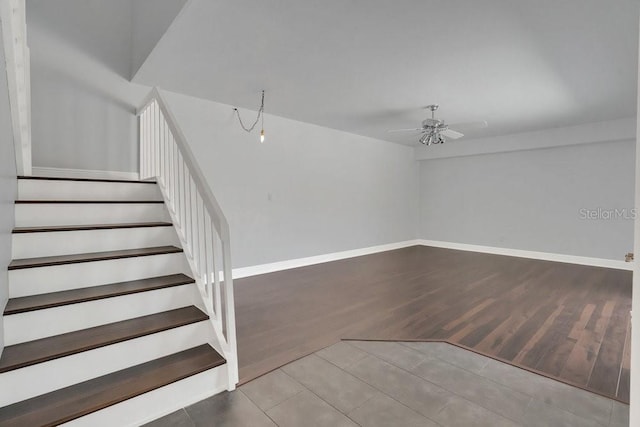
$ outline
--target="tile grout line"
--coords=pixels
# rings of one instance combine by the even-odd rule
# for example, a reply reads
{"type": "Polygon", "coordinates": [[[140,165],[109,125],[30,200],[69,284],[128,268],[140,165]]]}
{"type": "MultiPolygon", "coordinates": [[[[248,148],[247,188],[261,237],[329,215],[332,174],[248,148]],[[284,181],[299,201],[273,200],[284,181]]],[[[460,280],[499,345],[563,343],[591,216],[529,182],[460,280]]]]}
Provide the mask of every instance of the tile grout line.
{"type": "MultiPolygon", "coordinates": [[[[423,414],[416,411],[394,397],[390,395],[379,389],[379,388],[363,379],[356,376],[352,373],[331,362],[332,361],[326,360],[330,363],[347,374],[359,380],[373,388],[377,391],[393,400],[399,404],[410,410],[431,421],[440,426],[442,426],[442,424],[423,414]]],[[[347,342],[347,344],[353,347],[366,353],[370,357],[380,360],[381,362],[388,363],[384,360],[372,354],[365,350],[360,349],[352,345],[347,342]]],[[[428,382],[436,387],[448,392],[449,391],[439,386],[421,378],[411,373],[412,372],[404,371],[410,374],[423,381],[428,382]]],[[[352,366],[361,361],[365,359],[363,358],[356,362],[353,363],[348,366],[352,366]]],[[[402,368],[395,366],[399,369],[403,370],[402,368]]],[[[392,366],[396,365],[391,364],[392,366]]]]}
{"type": "MultiPolygon", "coordinates": [[[[479,372],[483,371],[492,359],[500,363],[504,363],[491,358],[472,352],[472,353],[477,355],[481,357],[486,357],[488,360],[486,364],[477,372],[472,371],[464,367],[454,364],[443,358],[437,355],[433,356],[435,358],[455,368],[457,368],[478,377],[483,378],[493,383],[511,390],[528,396],[532,398],[536,398],[529,394],[509,386],[496,381],[489,377],[479,374],[479,372]]],[[[415,350],[414,348],[404,345],[408,348],[412,350],[422,354],[419,350],[415,350]]],[[[521,369],[508,364],[505,364],[506,365],[519,369],[521,369]]],[[[464,350],[461,347],[453,346],[454,347],[464,350]]],[[[443,344],[450,345],[449,343],[443,342],[443,344]]],[[[426,356],[425,361],[431,356],[426,356]]]]}
{"type": "MultiPolygon", "coordinates": [[[[348,343],[348,341],[342,340],[341,340],[337,343],[329,346],[322,349],[315,353],[314,354],[330,363],[344,371],[344,369],[331,361],[331,360],[328,359],[319,354],[320,352],[321,351],[333,346],[339,343],[345,343],[343,344],[350,346],[348,347],[356,348],[348,343]]],[[[357,360],[346,365],[346,367],[349,367],[359,362],[366,357],[369,353],[363,350],[360,350],[366,355],[357,360]]]]}
{"type": "MultiPolygon", "coordinates": [[[[389,395],[375,386],[360,378],[356,376],[342,367],[327,359],[319,355],[316,355],[345,373],[362,382],[370,386],[376,391],[382,395],[387,397],[405,408],[421,417],[433,422],[438,426],[442,426],[441,424],[430,418],[416,411],[405,404],[399,401],[394,397],[389,395]]],[[[363,360],[368,356],[377,357],[366,351],[351,345],[347,342],[344,343],[350,346],[361,351],[366,354],[365,356],[352,363],[351,363],[346,366],[350,367],[363,360]]],[[[351,413],[358,409],[375,397],[373,396],[364,402],[350,411],[351,413]]],[[[348,414],[344,414],[351,419],[348,414]]]]}
{"type": "MultiPolygon", "coordinates": [[[[604,424],[593,418],[583,416],[535,397],[529,394],[495,381],[491,378],[450,363],[439,355],[430,355],[408,345],[402,341],[377,341],[399,344],[414,354],[419,356],[419,363],[415,365],[414,369],[431,360],[436,360],[474,376],[510,390],[520,393],[529,398],[526,404],[520,421],[517,421],[509,416],[503,415],[485,406],[429,380],[394,362],[378,356],[365,348],[361,348],[351,343],[361,340],[343,340],[324,348],[328,348],[341,342],[347,345],[353,350],[361,351],[364,356],[351,363],[345,364],[344,368],[317,353],[322,349],[296,360],[312,355],[334,367],[348,376],[368,386],[382,396],[390,399],[417,416],[433,422],[436,426],[444,426],[441,423],[417,411],[350,371],[368,357],[393,367],[419,380],[429,384],[475,406],[482,408],[499,417],[513,422],[518,426],[526,426],[526,416],[530,411],[534,402],[549,406],[577,418],[592,422],[603,427],[612,427],[614,409],[616,400],[599,396],[605,399],[609,404],[608,422],[604,424]]],[[[264,411],[240,386],[236,390],[278,427],[280,425],[267,412],[287,402],[306,391],[355,424],[362,427],[362,424],[351,418],[350,414],[361,408],[374,398],[376,394],[350,409],[348,413],[341,410],[316,393],[300,381],[282,369],[294,361],[272,371],[278,371],[294,383],[299,385],[302,389],[264,411]]],[[[523,371],[527,374],[536,375],[534,373],[500,361],[495,361],[517,371],[523,371]]],[[[195,423],[186,407],[181,407],[191,424],[195,427],[195,423]]],[[[449,401],[435,412],[436,417],[453,403],[449,401]]],[[[570,390],[580,393],[585,391],[570,386],[570,390]]],[[[481,367],[480,372],[485,371],[490,362],[481,367]]],[[[464,348],[452,345],[455,349],[464,350],[464,348]]],[[[478,354],[478,356],[487,358],[489,361],[494,359],[478,354]]],[[[567,385],[561,382],[557,382],[561,385],[567,385]]]]}
{"type": "Polygon", "coordinates": [[[503,364],[524,371],[537,375],[539,377],[546,378],[565,385],[599,397],[607,399],[628,405],[629,403],[617,398],[617,391],[615,397],[608,396],[597,391],[579,385],[570,381],[544,372],[536,368],[514,363],[511,361],[477,350],[472,347],[446,339],[413,339],[401,341],[394,341],[390,339],[365,338],[361,339],[353,338],[345,338],[342,340],[351,341],[364,341],[387,342],[393,342],[400,343],[410,348],[406,343],[440,343],[449,345],[503,364]]]}
{"type": "MultiPolygon", "coordinates": [[[[369,353],[365,351],[353,346],[349,344],[349,341],[346,341],[342,340],[338,343],[343,343],[347,345],[353,349],[359,350],[366,354],[362,357],[355,361],[348,364],[347,363],[347,367],[353,366],[355,364],[359,362],[369,355],[369,353]]],[[[335,366],[346,372],[345,369],[342,368],[332,361],[320,355],[318,355],[318,356],[335,366]]]]}
{"type": "MultiPolygon", "coordinates": [[[[280,368],[283,373],[287,376],[301,385],[304,389],[309,392],[334,409],[340,414],[351,420],[351,418],[346,414],[332,404],[328,402],[312,390],[290,375],[280,368]]],[[[273,407],[272,409],[289,400],[303,392],[304,390],[302,390],[279,404],[273,407]]],[[[364,427],[358,423],[352,420],[356,424],[361,427],[364,427]]],[[[316,354],[314,352],[308,356],[316,354]]]]}
{"type": "Polygon", "coordinates": [[[350,412],[344,415],[347,415],[350,419],[349,414],[359,409],[365,405],[367,403],[373,399],[376,395],[374,393],[374,395],[370,397],[364,401],[360,404],[356,406],[349,411],[350,412]]]}
{"type": "Polygon", "coordinates": [[[527,411],[529,411],[530,407],[534,400],[532,397],[527,404],[524,411],[525,411],[523,417],[523,423],[524,423],[526,419],[527,411]]]}
{"type": "Polygon", "coordinates": [[[605,427],[610,427],[611,425],[612,420],[613,416],[613,403],[612,401],[610,405],[609,420],[605,427]]]}
{"type": "MultiPolygon", "coordinates": [[[[611,405],[609,416],[611,420],[613,403],[615,400],[580,388],[572,386],[561,381],[556,380],[519,367],[475,352],[470,352],[488,359],[488,363],[480,370],[483,371],[490,362],[493,361],[514,369],[533,375],[547,379],[555,382],[559,385],[570,387],[572,391],[579,393],[586,393],[607,400],[611,405]]],[[[449,365],[489,381],[493,383],[530,397],[530,401],[539,401],[545,403],[544,401],[527,393],[496,381],[492,377],[488,377],[451,363],[445,359],[435,355],[433,357],[449,365]]],[[[563,411],[582,419],[590,420],[582,415],[551,403],[549,405],[555,408],[563,411]]],[[[454,345],[448,342],[442,341],[443,344],[449,345],[459,349],[469,351],[461,347],[454,345]]],[[[406,345],[407,341],[403,342],[399,342],[407,348],[420,353],[420,351],[406,345]]],[[[387,362],[401,369],[403,368],[392,363],[393,362],[387,362]]],[[[595,421],[603,427],[608,427],[607,425],[603,425],[595,421]]],[[[433,342],[424,342],[428,344],[433,342]]],[[[432,343],[440,343],[435,341],[432,343]]]]}
{"type": "Polygon", "coordinates": [[[195,426],[195,423],[186,409],[186,407],[181,408],[181,409],[186,415],[188,419],[191,423],[191,425],[195,426]]]}
{"type": "MultiPolygon", "coordinates": [[[[436,387],[454,395],[474,405],[481,407],[490,412],[498,416],[516,423],[517,424],[521,424],[520,422],[504,415],[500,414],[489,408],[476,402],[474,402],[463,396],[455,392],[445,388],[424,378],[419,376],[408,370],[368,352],[369,351],[363,350],[373,357],[381,361],[397,368],[411,375],[436,387]]],[[[408,348],[426,358],[420,364],[428,360],[429,357],[414,349],[408,348]]],[[[473,374],[473,373],[464,369],[448,363],[449,365],[473,374]]],[[[532,400],[532,396],[518,391],[520,393],[528,397],[530,402],[532,400]]],[[[445,405],[437,412],[440,413],[447,406],[445,405]]],[[[509,389],[513,391],[517,391],[510,388],[509,389]]],[[[487,379],[481,376],[478,377],[487,379]]],[[[354,347],[359,349],[358,347],[352,346],[354,347]]],[[[500,385],[502,384],[494,383],[500,385]]],[[[372,387],[376,387],[372,385],[372,387]]]]}
{"type": "MultiPolygon", "coordinates": [[[[379,394],[388,398],[392,400],[405,408],[420,417],[428,420],[433,422],[439,426],[443,426],[441,424],[422,414],[409,407],[403,403],[397,400],[391,396],[378,389],[374,386],[359,378],[354,376],[354,378],[358,379],[364,383],[367,384],[376,390],[379,394]]],[[[361,425],[354,420],[348,415],[362,407],[376,396],[374,395],[361,404],[351,410],[348,414],[344,414],[358,424],[361,425]]],[[[345,372],[349,374],[346,370],[345,372]]],[[[331,363],[330,361],[327,362],[331,363]]]]}
{"type": "MultiPolygon", "coordinates": [[[[243,391],[241,386],[236,389],[239,390],[243,392],[243,393],[258,409],[266,414],[266,412],[285,402],[301,393],[304,389],[297,392],[267,409],[262,409],[248,394],[243,391]]],[[[305,388],[304,386],[294,379],[287,375],[279,368],[272,371],[267,374],[263,375],[263,377],[267,375],[274,372],[279,371],[290,378],[302,387],[305,388]]],[[[243,386],[251,382],[250,380],[248,383],[243,384],[243,386]]],[[[256,380],[251,380],[254,381],[256,380]]]]}
{"type": "MultiPolygon", "coordinates": [[[[242,393],[249,401],[250,402],[262,413],[277,426],[279,427],[279,425],[274,419],[269,416],[266,411],[261,408],[245,393],[239,388],[235,389],[242,393]]],[[[276,404],[272,408],[277,406],[280,404],[276,404]]],[[[294,395],[301,393],[299,392],[294,395]]],[[[285,402],[287,400],[289,399],[285,399],[285,402]]]]}

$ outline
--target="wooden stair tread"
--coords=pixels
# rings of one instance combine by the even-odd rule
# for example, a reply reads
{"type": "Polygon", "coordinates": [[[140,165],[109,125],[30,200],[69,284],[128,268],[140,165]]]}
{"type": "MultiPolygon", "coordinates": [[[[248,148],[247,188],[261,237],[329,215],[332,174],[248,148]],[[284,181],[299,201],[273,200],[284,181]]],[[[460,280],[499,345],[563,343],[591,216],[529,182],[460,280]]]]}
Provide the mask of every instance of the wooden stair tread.
{"type": "Polygon", "coordinates": [[[195,282],[192,278],[183,274],[170,275],[103,285],[36,295],[14,298],[9,299],[5,308],[4,315],[8,315],[67,305],[148,291],[182,285],[195,282]]]}
{"type": "Polygon", "coordinates": [[[155,247],[134,249],[111,251],[89,253],[65,255],[32,258],[18,259],[11,261],[8,267],[9,270],[15,270],[19,269],[41,267],[70,264],[126,258],[183,252],[183,249],[173,246],[161,246],[155,247]]]}
{"type": "Polygon", "coordinates": [[[0,409],[0,426],[53,426],[69,421],[161,387],[224,364],[224,358],[208,345],[204,344],[193,348],[84,382],[11,405],[0,409]]]}
{"type": "Polygon", "coordinates": [[[161,227],[168,227],[173,225],[169,222],[140,222],[138,223],[126,223],[104,224],[80,225],[43,226],[17,227],[13,229],[12,233],[16,234],[27,233],[49,232],[68,231],[78,231],[95,230],[116,229],[140,228],[161,227]]]}
{"type": "Polygon", "coordinates": [[[17,179],[22,180],[40,180],[63,181],[93,182],[104,182],[123,183],[146,184],[156,184],[156,181],[137,181],[133,180],[113,179],[91,178],[78,178],[56,177],[29,176],[17,176],[17,179]]]}
{"type": "Polygon", "coordinates": [[[36,200],[15,200],[15,204],[162,204],[165,202],[162,200],[67,200],[43,200],[40,199],[36,200]]]}
{"type": "Polygon", "coordinates": [[[0,373],[9,371],[78,353],[182,326],[206,320],[209,316],[194,306],[181,308],[99,326],[18,344],[5,347],[0,360],[0,373]]]}

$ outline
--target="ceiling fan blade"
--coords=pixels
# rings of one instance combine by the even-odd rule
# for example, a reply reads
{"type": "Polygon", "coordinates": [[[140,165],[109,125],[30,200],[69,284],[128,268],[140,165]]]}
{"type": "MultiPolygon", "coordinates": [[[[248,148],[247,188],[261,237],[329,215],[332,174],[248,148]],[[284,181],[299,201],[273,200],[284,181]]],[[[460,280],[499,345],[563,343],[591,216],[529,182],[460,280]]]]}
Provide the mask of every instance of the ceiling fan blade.
{"type": "Polygon", "coordinates": [[[454,128],[466,130],[469,129],[482,129],[488,127],[488,125],[487,121],[480,121],[478,122],[465,122],[449,124],[449,128],[454,128]]]}
{"type": "Polygon", "coordinates": [[[388,133],[399,132],[409,132],[422,131],[425,129],[421,128],[411,128],[409,129],[401,129],[387,130],[388,133]]]}
{"type": "Polygon", "coordinates": [[[464,134],[451,129],[447,129],[447,130],[442,131],[439,133],[449,139],[455,140],[460,138],[464,136],[464,134]]]}

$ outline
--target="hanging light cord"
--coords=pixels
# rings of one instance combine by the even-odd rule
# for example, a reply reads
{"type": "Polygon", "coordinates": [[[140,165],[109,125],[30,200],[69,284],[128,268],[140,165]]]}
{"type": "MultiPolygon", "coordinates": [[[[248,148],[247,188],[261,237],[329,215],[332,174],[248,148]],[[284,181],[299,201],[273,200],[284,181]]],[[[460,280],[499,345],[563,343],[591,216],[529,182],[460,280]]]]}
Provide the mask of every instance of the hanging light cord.
{"type": "Polygon", "coordinates": [[[241,126],[246,132],[252,132],[255,127],[260,120],[261,116],[263,120],[264,106],[264,90],[262,90],[262,96],[260,109],[258,110],[258,114],[253,124],[248,128],[245,126],[241,118],[238,108],[234,107],[234,111],[235,111],[241,126]]]}

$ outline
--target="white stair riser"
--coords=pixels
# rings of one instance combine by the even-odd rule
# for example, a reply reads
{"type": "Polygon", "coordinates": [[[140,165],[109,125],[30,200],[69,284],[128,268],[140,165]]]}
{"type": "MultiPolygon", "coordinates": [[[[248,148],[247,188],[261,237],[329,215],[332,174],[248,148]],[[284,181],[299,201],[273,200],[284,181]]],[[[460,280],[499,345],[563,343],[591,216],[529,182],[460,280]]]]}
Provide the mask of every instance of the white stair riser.
{"type": "Polygon", "coordinates": [[[195,283],[179,286],[117,297],[22,313],[4,316],[5,345],[11,345],[88,328],[188,306],[193,305],[200,299],[195,283]]]}
{"type": "MultiPolygon", "coordinates": [[[[211,321],[206,321],[184,326],[0,374],[0,384],[11,384],[11,387],[0,387],[0,407],[27,399],[207,343],[219,348],[211,321]]],[[[4,316],[5,346],[191,305],[204,306],[197,285],[191,284],[12,315],[4,316]]],[[[192,274],[183,253],[176,253],[9,271],[9,297],[19,297],[88,287],[178,273],[192,274]]],[[[225,364],[64,424],[74,426],[137,426],[228,389],[228,372],[225,364]]],[[[181,246],[173,227],[140,228],[16,234],[12,236],[14,259],[172,245],[181,246]]],[[[163,203],[59,203],[19,204],[15,205],[16,227],[109,224],[172,221],[163,203]]],[[[83,200],[162,201],[162,195],[157,185],[144,184],[64,181],[37,181],[19,180],[18,200],[83,200]]]]}
{"type": "Polygon", "coordinates": [[[156,203],[128,203],[100,204],[85,203],[76,204],[52,203],[38,204],[15,204],[15,213],[16,227],[41,226],[105,224],[165,221],[170,222],[169,215],[165,208],[164,204],[156,203]]]}
{"type": "Polygon", "coordinates": [[[191,275],[183,253],[177,253],[127,258],[43,267],[9,270],[9,297],[11,298],[87,287],[147,278],[180,273],[191,275]]]}
{"type": "Polygon", "coordinates": [[[18,184],[18,200],[141,200],[145,201],[154,200],[162,200],[162,196],[156,184],[106,182],[80,181],[46,180],[31,180],[19,179],[18,184]]]}
{"type": "Polygon", "coordinates": [[[192,376],[120,403],[61,425],[67,427],[130,427],[139,426],[226,390],[227,366],[226,364],[192,376]]]}
{"type": "Polygon", "coordinates": [[[160,227],[150,227],[96,230],[66,231],[27,233],[12,233],[12,249],[13,259],[87,253],[172,245],[180,247],[179,240],[172,226],[164,226],[160,227]]]}
{"type": "Polygon", "coordinates": [[[0,407],[117,371],[207,343],[211,327],[209,320],[192,324],[168,330],[84,352],[41,363],[0,374],[0,384],[11,384],[11,387],[0,387],[0,407]]]}

